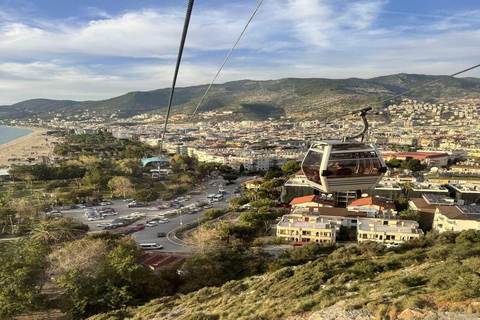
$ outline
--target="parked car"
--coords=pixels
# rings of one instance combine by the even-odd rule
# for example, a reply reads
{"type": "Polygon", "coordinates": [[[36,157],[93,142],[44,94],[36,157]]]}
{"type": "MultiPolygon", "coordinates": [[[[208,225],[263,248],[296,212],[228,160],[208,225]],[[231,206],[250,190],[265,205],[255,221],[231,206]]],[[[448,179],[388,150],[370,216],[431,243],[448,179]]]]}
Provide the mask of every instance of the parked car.
{"type": "Polygon", "coordinates": [[[105,216],[113,216],[118,214],[117,212],[113,211],[100,211],[101,214],[105,216]]]}
{"type": "Polygon", "coordinates": [[[46,215],[50,217],[53,217],[58,218],[62,217],[62,213],[59,211],[50,211],[52,212],[47,212],[46,215]]]}
{"type": "Polygon", "coordinates": [[[128,216],[135,217],[142,217],[146,215],[145,213],[135,212],[132,213],[128,216]]]}
{"type": "Polygon", "coordinates": [[[113,225],[112,223],[105,222],[97,224],[97,227],[108,227],[113,225]]]}
{"type": "Polygon", "coordinates": [[[132,230],[131,228],[132,232],[137,232],[145,229],[145,225],[137,225],[137,226],[132,228],[132,230]]]}
{"type": "Polygon", "coordinates": [[[109,201],[102,201],[101,203],[100,201],[100,205],[104,206],[106,205],[110,205],[113,203],[109,201]]]}
{"type": "Polygon", "coordinates": [[[154,250],[163,249],[163,245],[154,243],[140,243],[139,245],[142,250],[154,250]]]}
{"type": "Polygon", "coordinates": [[[114,219],[112,223],[118,225],[124,225],[126,221],[127,220],[121,219],[114,219]]]}
{"type": "Polygon", "coordinates": [[[98,216],[92,216],[88,218],[89,221],[93,221],[102,220],[105,218],[101,215],[96,215],[98,216]]]}
{"type": "Polygon", "coordinates": [[[158,234],[157,232],[157,237],[161,238],[162,237],[166,237],[166,233],[164,232],[159,232],[158,234]]]}
{"type": "Polygon", "coordinates": [[[152,206],[154,207],[149,207],[148,210],[151,211],[156,211],[160,210],[159,207],[158,207],[152,206]]]}
{"type": "Polygon", "coordinates": [[[157,222],[153,221],[149,221],[151,222],[146,223],[146,227],[153,227],[157,226],[157,222]]]}

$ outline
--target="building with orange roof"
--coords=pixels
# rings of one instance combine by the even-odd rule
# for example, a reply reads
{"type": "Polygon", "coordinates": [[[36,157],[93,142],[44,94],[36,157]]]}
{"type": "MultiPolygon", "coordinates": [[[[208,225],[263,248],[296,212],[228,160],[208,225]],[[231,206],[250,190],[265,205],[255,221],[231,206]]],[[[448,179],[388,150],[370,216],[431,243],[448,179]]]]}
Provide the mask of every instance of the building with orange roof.
{"type": "Polygon", "coordinates": [[[374,209],[378,212],[382,212],[382,213],[391,215],[392,214],[397,214],[397,212],[394,203],[391,201],[387,201],[379,198],[373,197],[365,197],[367,198],[362,198],[350,201],[347,206],[348,209],[352,211],[360,211],[366,208],[370,208],[374,209]]]}
{"type": "Polygon", "coordinates": [[[333,207],[334,205],[334,201],[320,198],[320,196],[316,195],[307,195],[309,196],[298,197],[293,199],[290,203],[291,207],[293,208],[300,207],[304,208],[309,207],[333,207]]]}

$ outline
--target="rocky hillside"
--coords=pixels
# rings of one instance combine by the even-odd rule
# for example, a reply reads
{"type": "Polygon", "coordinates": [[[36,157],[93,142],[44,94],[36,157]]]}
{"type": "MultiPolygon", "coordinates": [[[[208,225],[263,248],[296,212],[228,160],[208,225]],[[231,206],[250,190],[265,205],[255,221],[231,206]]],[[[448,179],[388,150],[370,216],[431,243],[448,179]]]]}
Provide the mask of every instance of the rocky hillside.
{"type": "MultiPolygon", "coordinates": [[[[288,115],[299,118],[321,118],[345,109],[354,109],[368,105],[375,106],[388,95],[397,94],[439,78],[439,76],[408,74],[398,74],[367,79],[352,78],[348,79],[309,79],[289,78],[265,81],[243,80],[214,85],[200,111],[216,110],[223,111],[238,111],[243,118],[258,119],[288,115]]],[[[0,107],[0,119],[26,118],[37,116],[48,118],[59,112],[68,115],[79,114],[86,110],[93,111],[98,115],[110,115],[117,112],[122,118],[147,112],[162,112],[168,101],[169,88],[145,92],[131,92],[121,96],[99,101],[62,101],[43,99],[28,100],[9,106],[0,107]]],[[[407,95],[422,100],[429,100],[463,98],[480,98],[480,78],[452,78],[407,95]]],[[[191,113],[206,89],[206,85],[177,88],[175,95],[173,113],[191,113]]]]}
{"type": "Polygon", "coordinates": [[[480,315],[480,232],[471,230],[460,234],[447,233],[439,235],[429,234],[423,239],[410,242],[394,250],[386,250],[383,245],[367,242],[354,246],[338,248],[332,253],[304,265],[283,267],[276,271],[238,281],[231,281],[220,287],[210,287],[188,294],[160,298],[138,308],[118,311],[93,317],[89,320],[107,320],[130,319],[134,320],[165,319],[191,320],[196,319],[242,319],[246,320],[289,319],[308,319],[313,320],[332,319],[477,319],[480,315]]]}

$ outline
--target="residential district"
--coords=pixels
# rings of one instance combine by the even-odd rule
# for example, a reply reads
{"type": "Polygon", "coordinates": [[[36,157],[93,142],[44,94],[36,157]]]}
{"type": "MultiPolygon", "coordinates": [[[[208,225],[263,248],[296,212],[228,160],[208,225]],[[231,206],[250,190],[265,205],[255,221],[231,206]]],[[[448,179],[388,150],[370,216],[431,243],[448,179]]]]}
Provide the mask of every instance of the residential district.
{"type": "MultiPolygon", "coordinates": [[[[328,194],[315,193],[301,170],[290,177],[282,186],[279,202],[288,205],[292,211],[280,219],[276,228],[276,235],[292,243],[325,242],[336,242],[342,226],[356,229],[356,240],[361,241],[369,240],[394,245],[410,239],[419,237],[429,230],[437,232],[480,229],[480,193],[480,113],[477,100],[468,99],[439,103],[427,103],[404,98],[399,105],[391,105],[383,113],[388,115],[387,119],[375,118],[371,123],[368,139],[377,143],[382,156],[388,167],[388,171],[379,183],[372,189],[328,194]],[[409,210],[416,215],[411,220],[401,219],[400,209],[409,210]],[[399,206],[397,201],[403,197],[403,204],[399,206]]],[[[319,121],[295,121],[286,117],[264,121],[243,121],[239,122],[222,120],[228,113],[209,111],[198,115],[199,121],[192,123],[186,122],[187,115],[174,115],[163,146],[165,152],[195,157],[200,162],[216,163],[254,174],[280,167],[292,161],[302,161],[312,140],[338,138],[338,132],[345,134],[358,131],[358,124],[354,121],[339,123],[319,121]]],[[[24,121],[10,121],[9,125],[41,126],[49,130],[46,135],[66,130],[76,134],[108,132],[118,139],[137,141],[159,149],[161,116],[153,114],[144,114],[125,119],[116,119],[114,113],[108,120],[87,111],[80,115],[64,117],[60,114],[52,114],[52,120],[31,119],[24,121]]],[[[29,164],[53,162],[63,157],[52,153],[51,156],[28,160],[29,164]]],[[[246,189],[260,188],[263,178],[247,181],[244,185],[246,189]]],[[[168,173],[151,167],[152,176],[168,173]]],[[[26,159],[12,159],[12,164],[24,164],[26,159]]],[[[3,170],[3,175],[8,175],[8,170],[3,170]]]]}

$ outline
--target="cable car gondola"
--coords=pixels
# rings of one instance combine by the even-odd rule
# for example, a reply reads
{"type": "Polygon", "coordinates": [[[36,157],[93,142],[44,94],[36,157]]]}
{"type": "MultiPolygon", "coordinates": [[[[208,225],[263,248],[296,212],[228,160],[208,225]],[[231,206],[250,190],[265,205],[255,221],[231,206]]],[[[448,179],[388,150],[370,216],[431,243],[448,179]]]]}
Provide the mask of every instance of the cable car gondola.
{"type": "Polygon", "coordinates": [[[361,133],[351,137],[346,137],[342,140],[325,140],[313,142],[302,163],[302,169],[310,186],[317,190],[327,193],[374,188],[386,171],[386,166],[375,144],[371,142],[355,141],[355,138],[362,137],[368,128],[368,124],[366,118],[366,114],[371,108],[361,110],[361,116],[364,123],[364,127],[361,133]]]}

